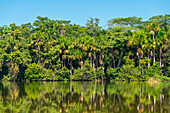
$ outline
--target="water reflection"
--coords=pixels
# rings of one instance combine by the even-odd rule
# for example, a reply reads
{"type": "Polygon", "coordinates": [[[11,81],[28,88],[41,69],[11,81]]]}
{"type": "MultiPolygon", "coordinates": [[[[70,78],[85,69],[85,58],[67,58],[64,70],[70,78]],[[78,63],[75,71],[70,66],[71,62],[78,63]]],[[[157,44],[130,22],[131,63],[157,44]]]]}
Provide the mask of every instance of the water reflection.
{"type": "Polygon", "coordinates": [[[170,112],[170,83],[149,84],[147,83],[115,83],[99,82],[101,83],[95,82],[42,82],[20,83],[4,82],[0,82],[0,113],[8,112],[11,113],[22,112],[20,113],[26,112],[30,112],[30,113],[34,112],[36,113],[40,112],[42,113],[46,112],[50,113],[59,112],[79,113],[80,112],[119,112],[117,113],[124,112],[130,113],[153,112],[166,113],[170,112]]]}

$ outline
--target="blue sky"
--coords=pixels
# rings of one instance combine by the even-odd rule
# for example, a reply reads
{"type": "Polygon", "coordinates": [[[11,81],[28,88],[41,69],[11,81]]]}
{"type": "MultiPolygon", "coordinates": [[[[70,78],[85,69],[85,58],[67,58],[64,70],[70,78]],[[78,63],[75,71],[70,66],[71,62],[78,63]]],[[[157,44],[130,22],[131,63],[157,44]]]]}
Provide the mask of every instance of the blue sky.
{"type": "Polygon", "coordinates": [[[100,23],[101,27],[106,25],[108,20],[119,17],[128,17],[133,16],[142,17],[144,21],[145,20],[146,20],[153,16],[159,15],[170,14],[170,0],[0,0],[0,26],[12,24],[10,23],[16,23],[17,25],[21,25],[21,24],[30,22],[33,23],[37,16],[45,16],[51,19],[60,20],[71,20],[71,23],[77,23],[75,24],[85,25],[85,24],[89,18],[90,17],[96,17],[100,19],[100,23]]]}

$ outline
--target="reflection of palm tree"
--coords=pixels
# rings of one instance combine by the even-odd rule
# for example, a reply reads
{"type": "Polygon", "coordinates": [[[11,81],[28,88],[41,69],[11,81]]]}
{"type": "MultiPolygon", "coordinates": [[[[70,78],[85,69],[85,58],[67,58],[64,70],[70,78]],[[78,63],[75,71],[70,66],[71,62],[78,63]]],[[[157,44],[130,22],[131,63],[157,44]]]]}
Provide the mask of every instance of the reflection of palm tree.
{"type": "MultiPolygon", "coordinates": [[[[70,82],[72,83],[66,82],[55,82],[41,83],[43,82],[37,83],[33,82],[31,83],[27,83],[24,85],[26,94],[22,99],[18,94],[20,90],[17,85],[13,83],[9,89],[9,95],[7,100],[2,96],[3,101],[0,100],[0,112],[5,112],[10,111],[10,107],[12,112],[52,112],[50,113],[62,111],[63,112],[102,112],[137,112],[137,105],[138,103],[138,111],[143,110],[143,112],[147,112],[147,109],[143,109],[149,104],[148,100],[151,99],[151,106],[153,106],[153,111],[159,103],[161,108],[168,111],[168,101],[167,96],[168,98],[169,85],[166,86],[160,85],[150,86],[146,83],[129,83],[131,84],[123,83],[113,83],[107,84],[100,82],[101,83],[93,82],[70,82]],[[166,93],[161,97],[162,92],[162,88],[166,93]],[[12,93],[15,93],[12,98],[12,93]],[[102,93],[104,89],[104,94],[102,93]],[[150,93],[150,98],[148,97],[150,93]],[[163,98],[162,100],[163,96],[165,100],[163,98]]],[[[6,85],[3,82],[3,87],[9,87],[10,84],[6,85]]],[[[156,112],[159,111],[157,107],[156,112]]],[[[148,109],[152,109],[152,107],[148,109]]],[[[0,98],[1,94],[0,92],[0,98]]]]}

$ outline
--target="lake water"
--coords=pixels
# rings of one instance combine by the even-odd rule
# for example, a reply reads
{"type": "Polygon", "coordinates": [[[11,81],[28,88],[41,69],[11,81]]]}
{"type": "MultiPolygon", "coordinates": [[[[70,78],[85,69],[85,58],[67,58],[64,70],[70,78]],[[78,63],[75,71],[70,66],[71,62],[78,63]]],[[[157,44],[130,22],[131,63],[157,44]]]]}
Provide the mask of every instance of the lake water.
{"type": "Polygon", "coordinates": [[[34,82],[22,83],[4,82],[0,82],[0,113],[6,113],[4,112],[13,113],[56,113],[60,112],[77,113],[94,113],[92,112],[101,113],[132,113],[149,112],[166,113],[170,113],[170,83],[149,84],[145,82],[146,83],[126,83],[118,82],[120,83],[97,82],[92,82],[94,81],[88,82],[60,82],[34,82]]]}

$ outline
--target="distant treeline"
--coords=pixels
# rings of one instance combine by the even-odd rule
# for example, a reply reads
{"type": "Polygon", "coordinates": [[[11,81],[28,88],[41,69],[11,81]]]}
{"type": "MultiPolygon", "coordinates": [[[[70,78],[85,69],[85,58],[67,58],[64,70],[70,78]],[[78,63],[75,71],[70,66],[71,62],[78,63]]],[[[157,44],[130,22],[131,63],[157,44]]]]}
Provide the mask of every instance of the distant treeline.
{"type": "Polygon", "coordinates": [[[53,20],[43,17],[38,16],[33,24],[29,23],[18,26],[14,24],[10,24],[10,26],[4,26],[0,27],[0,79],[5,80],[77,80],[129,80],[127,81],[136,80],[148,80],[151,78],[155,80],[161,80],[159,81],[169,80],[170,76],[170,15],[164,15],[152,16],[148,21],[142,21],[142,18],[135,17],[121,18],[116,18],[109,20],[107,29],[103,29],[99,24],[99,18],[91,18],[87,21],[86,26],[82,26],[75,24],[71,24],[70,21],[58,20],[53,20]]]}

